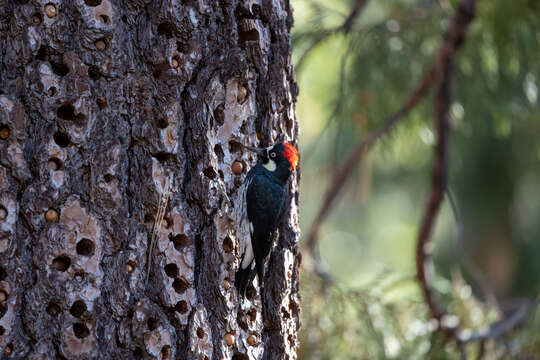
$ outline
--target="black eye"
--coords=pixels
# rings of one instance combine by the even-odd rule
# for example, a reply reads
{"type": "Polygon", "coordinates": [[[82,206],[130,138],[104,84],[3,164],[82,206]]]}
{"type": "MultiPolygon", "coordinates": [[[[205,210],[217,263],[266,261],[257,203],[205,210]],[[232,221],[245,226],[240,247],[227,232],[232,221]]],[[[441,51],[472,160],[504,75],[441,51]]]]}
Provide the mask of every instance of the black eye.
{"type": "Polygon", "coordinates": [[[271,152],[270,155],[270,157],[275,158],[276,157],[276,153],[275,152],[271,152]]]}

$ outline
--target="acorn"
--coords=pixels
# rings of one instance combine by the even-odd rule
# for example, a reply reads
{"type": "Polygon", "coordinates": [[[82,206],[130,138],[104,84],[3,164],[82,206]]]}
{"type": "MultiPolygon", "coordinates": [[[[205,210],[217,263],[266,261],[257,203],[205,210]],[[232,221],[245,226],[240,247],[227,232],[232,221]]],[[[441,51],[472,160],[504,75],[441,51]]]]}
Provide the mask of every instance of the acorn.
{"type": "Polygon", "coordinates": [[[45,218],[47,222],[58,222],[59,216],[58,217],[58,212],[52,209],[49,209],[45,214],[45,218]]]}
{"type": "Polygon", "coordinates": [[[232,165],[232,169],[233,173],[237,175],[241,174],[243,170],[243,166],[242,162],[238,161],[234,161],[232,165]]]}
{"type": "Polygon", "coordinates": [[[170,345],[166,345],[162,347],[161,352],[162,359],[169,359],[171,356],[171,349],[170,345]]]}
{"type": "Polygon", "coordinates": [[[227,333],[224,338],[225,341],[228,346],[230,346],[234,344],[235,340],[234,335],[230,333],[227,333]]]}
{"type": "Polygon", "coordinates": [[[53,18],[56,16],[57,12],[56,6],[54,4],[50,3],[48,3],[45,7],[45,12],[48,18],[53,18]]]}
{"type": "Polygon", "coordinates": [[[126,272],[130,273],[134,271],[135,267],[135,263],[133,261],[129,261],[126,265],[125,270],[126,268],[126,272]]]}
{"type": "Polygon", "coordinates": [[[0,128],[0,137],[2,140],[6,140],[10,135],[10,129],[6,126],[4,126],[0,128]]]}
{"type": "Polygon", "coordinates": [[[0,303],[6,301],[7,299],[7,293],[5,291],[1,290],[0,291],[0,303]]]}
{"type": "Polygon", "coordinates": [[[225,280],[224,280],[222,284],[223,288],[227,291],[230,289],[230,285],[229,281],[225,280]]]}
{"type": "Polygon", "coordinates": [[[60,161],[56,158],[50,158],[48,162],[48,168],[53,171],[55,171],[59,170],[60,166],[60,161]]]}
{"type": "Polygon", "coordinates": [[[253,335],[250,335],[247,339],[248,344],[251,346],[256,346],[257,344],[257,340],[256,336],[252,334],[253,335]]]}
{"type": "Polygon", "coordinates": [[[179,65],[178,56],[177,58],[176,56],[172,58],[171,63],[173,68],[175,69],[179,67],[179,65]]]}
{"type": "Polygon", "coordinates": [[[107,45],[104,39],[99,39],[95,41],[94,44],[98,50],[102,51],[106,49],[107,45]]]}
{"type": "Polygon", "coordinates": [[[245,99],[247,95],[247,90],[244,86],[240,86],[238,89],[237,94],[237,101],[240,103],[242,103],[245,99]]]}
{"type": "Polygon", "coordinates": [[[37,16],[34,16],[32,17],[32,21],[34,25],[38,25],[42,22],[41,21],[40,17],[36,15],[37,16]]]}

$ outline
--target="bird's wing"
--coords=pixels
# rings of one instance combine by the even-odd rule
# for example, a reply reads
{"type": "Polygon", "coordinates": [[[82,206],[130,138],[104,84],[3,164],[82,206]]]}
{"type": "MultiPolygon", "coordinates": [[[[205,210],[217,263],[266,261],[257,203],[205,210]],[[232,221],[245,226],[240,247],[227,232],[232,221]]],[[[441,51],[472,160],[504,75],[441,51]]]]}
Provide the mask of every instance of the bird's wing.
{"type": "Polygon", "coordinates": [[[253,237],[257,242],[260,253],[266,258],[271,248],[273,234],[278,224],[280,214],[283,207],[283,187],[270,180],[266,175],[258,175],[253,178],[248,187],[246,195],[248,219],[253,226],[253,237]]]}

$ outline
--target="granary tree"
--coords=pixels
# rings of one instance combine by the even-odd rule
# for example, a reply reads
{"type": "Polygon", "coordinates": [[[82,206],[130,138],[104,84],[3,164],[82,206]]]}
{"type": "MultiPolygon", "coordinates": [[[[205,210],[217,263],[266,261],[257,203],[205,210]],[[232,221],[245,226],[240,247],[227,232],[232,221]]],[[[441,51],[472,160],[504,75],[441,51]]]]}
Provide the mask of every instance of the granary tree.
{"type": "Polygon", "coordinates": [[[270,259],[262,297],[254,287],[247,290],[247,299],[240,303],[233,282],[238,263],[238,242],[233,214],[239,185],[256,158],[241,145],[269,145],[282,140],[295,142],[298,130],[293,108],[297,92],[291,60],[290,31],[293,13],[287,0],[145,0],[0,0],[0,253],[0,346],[3,358],[20,359],[295,359],[299,325],[297,191],[297,172],[289,185],[293,202],[283,221],[270,259]]]}

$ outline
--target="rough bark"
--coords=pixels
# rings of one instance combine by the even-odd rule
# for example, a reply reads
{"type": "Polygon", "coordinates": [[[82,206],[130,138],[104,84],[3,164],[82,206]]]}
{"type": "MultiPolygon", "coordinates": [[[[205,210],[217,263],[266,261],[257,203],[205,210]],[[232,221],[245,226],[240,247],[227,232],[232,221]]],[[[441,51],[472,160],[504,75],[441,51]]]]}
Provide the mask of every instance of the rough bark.
{"type": "Polygon", "coordinates": [[[297,91],[290,56],[291,9],[287,0],[169,0],[149,1],[93,0],[0,0],[0,263],[0,346],[5,359],[136,359],[141,358],[202,359],[296,359],[297,333],[299,327],[297,174],[291,181],[292,206],[282,224],[265,280],[263,325],[262,302],[254,288],[248,293],[250,300],[240,304],[232,282],[238,264],[235,225],[232,214],[238,187],[254,159],[252,154],[244,153],[238,144],[265,145],[284,140],[294,141],[299,133],[293,107],[297,91]],[[164,220],[158,227],[149,281],[146,285],[148,251],[160,198],[169,197],[164,220]],[[241,175],[232,172],[234,161],[244,165],[241,175]]]}

